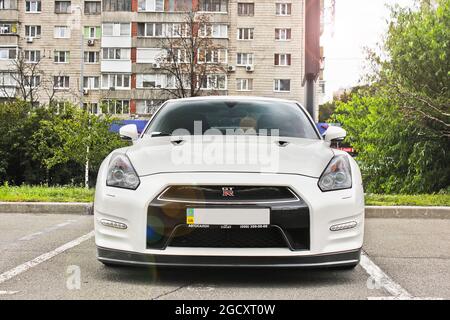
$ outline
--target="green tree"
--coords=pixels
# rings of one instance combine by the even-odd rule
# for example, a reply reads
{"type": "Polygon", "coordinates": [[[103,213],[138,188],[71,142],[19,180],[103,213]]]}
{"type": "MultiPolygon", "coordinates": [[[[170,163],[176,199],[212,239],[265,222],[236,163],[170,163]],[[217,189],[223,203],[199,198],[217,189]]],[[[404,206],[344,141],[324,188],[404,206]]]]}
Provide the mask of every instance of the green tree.
{"type": "Polygon", "coordinates": [[[53,115],[46,109],[42,109],[32,110],[29,103],[22,101],[14,101],[6,103],[0,104],[0,183],[9,182],[13,184],[32,183],[39,183],[46,174],[45,169],[41,167],[40,162],[33,158],[34,146],[31,142],[31,137],[35,131],[39,128],[39,122],[43,119],[49,119],[53,115]]]}
{"type": "Polygon", "coordinates": [[[337,108],[332,120],[341,123],[348,133],[347,140],[356,150],[358,154],[357,160],[360,164],[365,185],[366,191],[372,193],[428,193],[438,191],[447,187],[450,176],[450,159],[447,149],[442,148],[441,141],[428,138],[430,133],[423,127],[416,125],[414,121],[405,118],[397,105],[393,104],[388,97],[378,96],[361,91],[352,95],[348,102],[337,102],[337,108]]]}
{"type": "Polygon", "coordinates": [[[414,120],[416,124],[427,127],[432,137],[450,139],[450,0],[435,0],[432,5],[429,1],[420,1],[420,8],[403,8],[396,6],[392,8],[392,18],[384,45],[387,58],[383,59],[374,55],[372,57],[378,66],[377,81],[390,97],[391,101],[395,99],[404,115],[414,120]]]}
{"type": "Polygon", "coordinates": [[[335,111],[336,107],[336,104],[334,100],[333,101],[327,102],[319,106],[319,122],[322,123],[327,122],[331,117],[335,111]]]}
{"type": "Polygon", "coordinates": [[[33,139],[36,143],[38,152],[43,166],[49,170],[55,167],[72,162],[79,166],[85,168],[84,183],[87,188],[89,185],[89,177],[92,173],[96,173],[103,159],[114,149],[124,146],[124,142],[120,140],[118,135],[110,132],[110,128],[111,124],[114,119],[108,116],[101,117],[91,114],[84,110],[74,107],[67,107],[65,111],[60,115],[50,120],[44,120],[40,122],[41,127],[33,134],[33,139]]]}
{"type": "Polygon", "coordinates": [[[450,178],[450,89],[450,61],[449,57],[450,39],[450,0],[437,0],[432,3],[428,1],[421,1],[421,5],[414,8],[403,8],[396,6],[392,8],[392,17],[388,32],[385,38],[383,59],[372,52],[369,58],[376,72],[368,78],[373,81],[371,86],[353,94],[348,102],[337,102],[337,108],[332,119],[343,124],[348,133],[347,141],[353,145],[358,153],[357,159],[360,163],[367,191],[381,193],[425,193],[448,189],[450,178]]]}

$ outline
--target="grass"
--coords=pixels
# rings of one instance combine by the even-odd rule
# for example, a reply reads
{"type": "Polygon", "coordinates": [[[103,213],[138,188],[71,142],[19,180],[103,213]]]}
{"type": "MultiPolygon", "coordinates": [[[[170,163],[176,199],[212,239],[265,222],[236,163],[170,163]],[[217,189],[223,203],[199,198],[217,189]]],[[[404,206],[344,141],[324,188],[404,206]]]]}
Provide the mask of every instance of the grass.
{"type": "Polygon", "coordinates": [[[435,194],[413,195],[383,195],[369,194],[365,196],[366,205],[379,206],[450,206],[450,193],[446,193],[442,194],[435,194]]]}
{"type": "MultiPolygon", "coordinates": [[[[25,186],[15,187],[14,186],[0,186],[0,201],[7,202],[92,202],[94,195],[94,189],[87,189],[79,187],[56,187],[34,186],[25,186]]],[[[450,193],[426,195],[380,195],[370,194],[366,195],[366,205],[383,206],[450,206],[450,193]]]]}
{"type": "Polygon", "coordinates": [[[22,186],[18,187],[8,186],[0,186],[0,201],[7,202],[92,202],[94,195],[94,189],[87,189],[79,187],[56,187],[34,186],[22,186]]]}

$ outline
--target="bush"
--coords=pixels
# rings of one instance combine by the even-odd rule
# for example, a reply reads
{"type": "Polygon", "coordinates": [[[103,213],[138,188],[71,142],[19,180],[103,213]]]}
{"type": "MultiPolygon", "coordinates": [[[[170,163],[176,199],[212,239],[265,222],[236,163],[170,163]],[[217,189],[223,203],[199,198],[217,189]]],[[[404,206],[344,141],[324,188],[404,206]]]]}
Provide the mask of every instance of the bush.
{"type": "Polygon", "coordinates": [[[434,135],[425,128],[404,117],[397,106],[392,104],[387,98],[366,94],[362,91],[353,95],[348,102],[337,102],[337,108],[333,118],[335,122],[340,122],[347,131],[348,135],[346,139],[358,152],[357,160],[360,164],[366,189],[370,193],[404,193],[408,194],[437,192],[448,187],[450,179],[450,161],[448,140],[434,135]]]}
{"type": "Polygon", "coordinates": [[[109,117],[99,117],[88,113],[76,107],[68,106],[62,113],[57,113],[55,109],[50,107],[44,108],[30,109],[29,104],[18,101],[0,104],[0,184],[7,182],[13,185],[20,185],[24,184],[35,185],[45,184],[50,185],[82,185],[85,181],[85,168],[86,160],[89,160],[89,183],[92,187],[95,183],[97,171],[104,157],[114,149],[125,145],[117,134],[111,133],[109,129],[113,119],[109,117]]]}

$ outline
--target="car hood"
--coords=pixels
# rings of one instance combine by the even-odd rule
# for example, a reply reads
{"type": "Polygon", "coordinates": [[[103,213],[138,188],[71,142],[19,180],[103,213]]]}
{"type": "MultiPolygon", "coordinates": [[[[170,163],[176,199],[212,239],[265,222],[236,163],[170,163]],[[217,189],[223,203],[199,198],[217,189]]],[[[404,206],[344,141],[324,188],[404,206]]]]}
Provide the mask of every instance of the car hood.
{"type": "Polygon", "coordinates": [[[192,172],[244,172],[298,174],[318,178],[322,173],[334,154],[326,142],[319,140],[293,138],[239,137],[229,138],[200,136],[194,137],[188,136],[186,137],[145,137],[140,139],[127,149],[126,153],[139,176],[143,176],[161,173],[192,172]]]}

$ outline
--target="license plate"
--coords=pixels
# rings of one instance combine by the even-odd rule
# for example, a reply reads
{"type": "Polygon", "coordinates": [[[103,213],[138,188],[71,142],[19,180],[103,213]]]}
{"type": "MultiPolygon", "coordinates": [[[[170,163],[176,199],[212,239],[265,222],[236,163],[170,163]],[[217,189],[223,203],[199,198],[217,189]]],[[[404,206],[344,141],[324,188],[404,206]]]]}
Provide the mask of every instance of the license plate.
{"type": "Polygon", "coordinates": [[[218,225],[222,226],[226,225],[231,226],[238,226],[247,225],[245,226],[257,225],[266,226],[270,224],[270,209],[260,208],[187,208],[186,223],[189,225],[218,225]]]}

